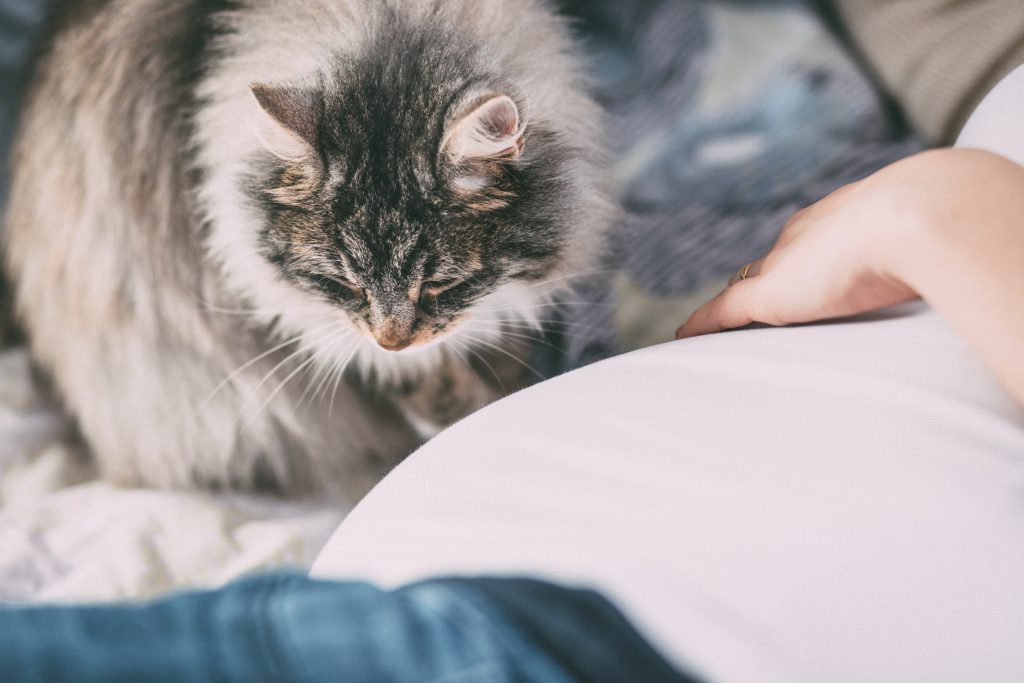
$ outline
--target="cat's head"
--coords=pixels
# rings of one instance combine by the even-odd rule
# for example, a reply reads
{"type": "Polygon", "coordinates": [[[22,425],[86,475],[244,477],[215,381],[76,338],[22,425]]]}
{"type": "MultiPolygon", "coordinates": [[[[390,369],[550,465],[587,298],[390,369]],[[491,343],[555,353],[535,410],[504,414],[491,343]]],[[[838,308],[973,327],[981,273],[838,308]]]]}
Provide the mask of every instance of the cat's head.
{"type": "MultiPolygon", "coordinates": [[[[252,88],[256,105],[255,132],[273,158],[267,160],[255,187],[267,217],[260,238],[263,254],[290,284],[343,310],[358,329],[384,349],[395,351],[430,343],[468,318],[473,306],[506,284],[541,279],[556,267],[565,236],[550,223],[558,217],[556,158],[543,165],[524,158],[528,128],[524,106],[507,93],[481,88],[463,94],[438,116],[413,102],[388,102],[377,108],[356,92],[327,100],[314,91],[259,85],[252,88]]],[[[557,156],[563,152],[550,148],[547,154],[557,156]]]]}
{"type": "Polygon", "coordinates": [[[272,273],[273,285],[247,286],[250,293],[275,293],[256,303],[283,319],[292,333],[300,326],[308,330],[327,318],[343,318],[358,339],[358,353],[379,360],[410,355],[447,341],[493,343],[507,321],[544,317],[543,304],[553,286],[592,263],[602,226],[594,206],[598,205],[594,111],[580,92],[565,93],[565,102],[584,101],[577,115],[557,120],[549,103],[559,95],[546,86],[536,115],[529,83],[525,87],[454,65],[455,61],[377,48],[373,56],[306,80],[250,84],[245,134],[259,141],[243,162],[242,185],[258,220],[246,237],[264,264],[246,269],[228,232],[213,237],[235,281],[256,283],[255,271],[272,273]],[[281,285],[302,298],[281,295],[281,285]],[[298,313],[311,307],[317,312],[301,317],[298,313]]]}

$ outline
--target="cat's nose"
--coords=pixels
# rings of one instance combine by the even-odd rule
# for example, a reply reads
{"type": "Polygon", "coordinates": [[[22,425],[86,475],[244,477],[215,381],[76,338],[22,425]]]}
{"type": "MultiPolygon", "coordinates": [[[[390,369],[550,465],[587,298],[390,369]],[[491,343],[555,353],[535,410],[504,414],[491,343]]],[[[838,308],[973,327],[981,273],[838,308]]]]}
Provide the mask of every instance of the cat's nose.
{"type": "Polygon", "coordinates": [[[414,329],[415,325],[415,311],[407,301],[392,302],[378,298],[371,305],[371,327],[373,336],[380,347],[389,351],[400,351],[412,345],[415,337],[414,329]]]}
{"type": "Polygon", "coordinates": [[[400,351],[410,346],[411,342],[408,340],[404,340],[394,343],[385,343],[384,341],[378,340],[378,345],[385,350],[395,352],[400,351]]]}
{"type": "Polygon", "coordinates": [[[411,345],[413,336],[409,330],[393,324],[386,323],[374,330],[374,337],[378,345],[385,350],[395,352],[403,350],[411,345]]]}

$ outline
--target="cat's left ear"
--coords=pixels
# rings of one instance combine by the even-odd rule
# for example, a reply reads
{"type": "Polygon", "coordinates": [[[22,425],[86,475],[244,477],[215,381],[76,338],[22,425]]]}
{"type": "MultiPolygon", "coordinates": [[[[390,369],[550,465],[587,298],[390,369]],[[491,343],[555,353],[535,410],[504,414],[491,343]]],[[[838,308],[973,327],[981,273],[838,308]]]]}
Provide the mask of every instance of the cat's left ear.
{"type": "Polygon", "coordinates": [[[251,86],[254,132],[264,147],[276,156],[287,161],[295,161],[309,158],[314,154],[317,141],[317,100],[313,92],[298,88],[256,84],[251,86]]]}
{"type": "Polygon", "coordinates": [[[526,124],[522,109],[509,95],[493,94],[473,104],[451,127],[444,140],[442,147],[454,162],[478,159],[515,159],[521,154],[525,136],[526,124]]]}

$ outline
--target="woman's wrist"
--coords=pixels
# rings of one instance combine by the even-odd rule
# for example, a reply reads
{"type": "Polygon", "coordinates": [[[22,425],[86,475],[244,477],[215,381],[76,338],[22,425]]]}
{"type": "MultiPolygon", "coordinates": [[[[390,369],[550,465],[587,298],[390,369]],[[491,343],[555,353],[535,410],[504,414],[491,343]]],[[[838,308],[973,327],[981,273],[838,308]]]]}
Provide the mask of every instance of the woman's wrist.
{"type": "Polygon", "coordinates": [[[919,165],[907,164],[907,193],[916,207],[892,239],[894,247],[885,267],[928,302],[963,337],[1017,401],[1024,405],[1024,366],[1019,355],[1024,338],[1024,309],[1020,305],[1024,292],[1024,168],[996,154],[975,150],[946,150],[930,158],[922,155],[919,165]]]}
{"type": "Polygon", "coordinates": [[[1013,192],[1013,185],[1024,182],[1024,169],[993,153],[970,149],[941,149],[918,154],[894,165],[872,180],[886,183],[888,198],[884,204],[886,216],[880,215],[878,224],[869,237],[875,244],[871,257],[878,266],[880,274],[903,283],[928,301],[940,286],[949,279],[944,276],[953,266],[950,261],[970,257],[971,243],[991,249],[999,231],[1005,231],[1009,204],[1018,204],[1024,212],[1024,185],[1018,186],[1020,193],[1013,192]]]}

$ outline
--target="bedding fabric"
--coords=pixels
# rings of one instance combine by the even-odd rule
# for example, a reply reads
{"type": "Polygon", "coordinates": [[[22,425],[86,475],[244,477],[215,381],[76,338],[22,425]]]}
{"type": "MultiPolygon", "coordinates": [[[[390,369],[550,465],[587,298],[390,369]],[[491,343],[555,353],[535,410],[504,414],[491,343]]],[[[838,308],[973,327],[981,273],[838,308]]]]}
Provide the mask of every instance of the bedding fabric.
{"type": "Polygon", "coordinates": [[[613,233],[607,272],[582,284],[565,316],[565,354],[557,354],[555,366],[565,369],[672,338],[673,327],[739,268],[768,249],[791,214],[838,188],[921,148],[921,143],[901,126],[863,73],[804,0],[762,0],[706,2],[699,0],[558,0],[575,17],[591,56],[596,94],[608,113],[609,141],[614,157],[613,190],[626,214],[613,233]]]}
{"type": "MultiPolygon", "coordinates": [[[[1024,680],[1024,506],[1024,414],[959,337],[926,305],[917,303],[851,320],[787,328],[737,331],[666,344],[592,365],[502,400],[443,433],[397,468],[347,517],[314,566],[313,575],[398,585],[429,576],[527,574],[554,581],[593,587],[607,595],[678,668],[719,683],[784,681],[1009,682],[1024,680]]],[[[960,143],[1024,161],[1024,65],[1001,82],[969,121],[960,143]]]]}

